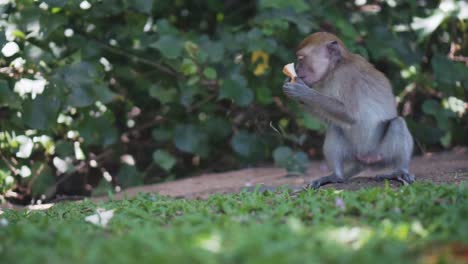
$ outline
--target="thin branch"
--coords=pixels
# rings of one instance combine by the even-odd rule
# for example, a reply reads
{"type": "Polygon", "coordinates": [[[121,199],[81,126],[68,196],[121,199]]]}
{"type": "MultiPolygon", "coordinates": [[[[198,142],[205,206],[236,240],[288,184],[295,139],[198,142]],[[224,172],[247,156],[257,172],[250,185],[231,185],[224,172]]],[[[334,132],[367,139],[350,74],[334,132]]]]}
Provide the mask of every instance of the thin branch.
{"type": "Polygon", "coordinates": [[[133,128],[126,132],[122,133],[121,137],[128,137],[129,135],[137,133],[142,131],[146,129],[154,126],[160,123],[163,119],[161,117],[157,117],[139,126],[133,128]]]}
{"type": "Polygon", "coordinates": [[[146,65],[153,67],[159,70],[160,71],[177,78],[181,78],[183,77],[170,68],[158,63],[138,56],[130,53],[126,51],[98,42],[97,43],[105,49],[112,53],[126,57],[132,60],[134,60],[146,65]]]}
{"type": "Polygon", "coordinates": [[[155,68],[162,72],[177,78],[184,78],[174,70],[169,67],[166,66],[148,59],[140,57],[128,51],[124,50],[120,48],[114,47],[104,43],[97,39],[89,36],[82,32],[81,31],[80,35],[85,38],[89,39],[95,42],[103,48],[112,53],[134,60],[138,62],[155,68]]]}
{"type": "Polygon", "coordinates": [[[450,49],[448,56],[449,59],[453,61],[459,62],[463,62],[464,64],[468,65],[468,57],[466,57],[459,55],[455,55],[455,53],[459,51],[461,48],[461,46],[460,45],[455,43],[456,42],[451,42],[450,49]]]}
{"type": "Polygon", "coordinates": [[[18,175],[19,174],[19,170],[14,167],[8,160],[4,155],[3,152],[0,151],[0,156],[1,158],[9,169],[11,170],[14,175],[18,175]]]}
{"type": "Polygon", "coordinates": [[[195,104],[191,106],[187,109],[187,113],[188,111],[189,113],[194,111],[203,105],[207,103],[213,99],[218,95],[214,93],[212,93],[204,99],[199,101],[195,104]]]}
{"type": "Polygon", "coordinates": [[[45,167],[45,163],[42,163],[38,169],[35,173],[34,175],[28,183],[27,187],[28,191],[29,189],[30,191],[33,184],[37,179],[40,174],[41,174],[45,167]]]}

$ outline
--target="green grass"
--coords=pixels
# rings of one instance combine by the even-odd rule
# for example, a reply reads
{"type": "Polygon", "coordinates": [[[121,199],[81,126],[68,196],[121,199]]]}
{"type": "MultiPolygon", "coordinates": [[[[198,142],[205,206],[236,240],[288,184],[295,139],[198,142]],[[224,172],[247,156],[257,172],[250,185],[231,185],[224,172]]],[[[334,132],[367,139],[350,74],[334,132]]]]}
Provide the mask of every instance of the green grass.
{"type": "Polygon", "coordinates": [[[133,199],[95,204],[88,201],[77,203],[61,203],[45,211],[6,211],[0,217],[7,220],[8,224],[0,227],[0,262],[5,263],[232,263],[410,263],[421,262],[432,255],[450,261],[450,253],[433,253],[441,248],[468,243],[468,190],[462,185],[439,186],[426,183],[418,183],[395,190],[388,188],[375,188],[353,192],[328,190],[310,191],[294,196],[285,191],[274,193],[245,192],[231,195],[215,195],[206,200],[191,200],[175,199],[146,194],[133,199]],[[94,213],[97,207],[115,210],[115,215],[105,228],[85,222],[84,218],[94,213]]]}

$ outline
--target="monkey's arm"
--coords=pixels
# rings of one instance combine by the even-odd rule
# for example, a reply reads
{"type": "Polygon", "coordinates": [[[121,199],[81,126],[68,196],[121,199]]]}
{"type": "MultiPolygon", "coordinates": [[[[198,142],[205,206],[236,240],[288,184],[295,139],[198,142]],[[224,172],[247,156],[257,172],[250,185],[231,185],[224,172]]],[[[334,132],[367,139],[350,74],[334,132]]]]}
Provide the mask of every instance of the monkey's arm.
{"type": "Polygon", "coordinates": [[[283,90],[286,95],[291,98],[303,104],[311,109],[317,109],[329,120],[350,125],[356,122],[355,118],[351,114],[345,107],[344,103],[335,98],[324,95],[302,83],[298,81],[299,82],[293,83],[288,82],[283,85],[283,90]]]}

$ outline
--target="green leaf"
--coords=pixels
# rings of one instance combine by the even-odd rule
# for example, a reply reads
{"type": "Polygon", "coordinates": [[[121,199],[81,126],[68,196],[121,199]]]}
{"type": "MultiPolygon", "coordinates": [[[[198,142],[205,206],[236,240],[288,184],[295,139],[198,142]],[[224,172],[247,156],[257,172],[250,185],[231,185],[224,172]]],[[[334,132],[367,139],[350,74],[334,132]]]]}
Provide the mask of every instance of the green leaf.
{"type": "Polygon", "coordinates": [[[293,152],[289,147],[285,146],[280,146],[275,149],[273,153],[273,157],[275,164],[281,167],[286,167],[289,161],[293,155],[293,152]]]}
{"type": "Polygon", "coordinates": [[[179,31],[168,22],[167,19],[163,18],[158,20],[157,19],[156,25],[157,23],[157,31],[162,35],[171,35],[175,34],[179,31]]]}
{"type": "Polygon", "coordinates": [[[51,169],[48,164],[39,162],[35,162],[32,170],[33,174],[40,172],[35,178],[32,184],[31,189],[31,194],[36,197],[41,195],[45,195],[48,199],[55,193],[56,185],[55,186],[56,181],[56,177],[51,169]]]}
{"type": "Polygon", "coordinates": [[[194,61],[192,59],[184,58],[182,62],[181,69],[182,73],[185,75],[193,75],[197,73],[198,67],[194,61]]]}
{"type": "Polygon", "coordinates": [[[157,164],[166,171],[170,171],[174,166],[176,163],[176,159],[171,154],[164,150],[157,150],[153,152],[153,159],[156,164],[157,164]]]}
{"type": "MultiPolygon", "coordinates": [[[[0,34],[0,47],[2,47],[2,49],[7,42],[6,39],[5,34],[0,34]]],[[[0,11],[1,13],[1,8],[0,11]]]]}
{"type": "Polygon", "coordinates": [[[184,47],[187,53],[188,53],[191,58],[195,58],[196,57],[199,50],[199,48],[197,44],[193,42],[190,41],[186,41],[184,45],[184,47]]]}
{"type": "Polygon", "coordinates": [[[284,168],[290,173],[304,173],[307,169],[309,164],[309,160],[307,155],[303,152],[293,152],[289,147],[285,146],[280,146],[275,149],[273,153],[273,157],[276,165],[280,167],[284,168]]]}
{"type": "Polygon", "coordinates": [[[224,52],[225,54],[224,47],[224,43],[222,42],[215,42],[208,40],[203,40],[201,46],[202,46],[202,50],[206,53],[208,58],[207,59],[212,62],[222,62],[224,58],[224,52]]]}
{"type": "Polygon", "coordinates": [[[385,44],[391,43],[393,40],[391,33],[389,33],[387,28],[383,26],[376,26],[373,30],[373,32],[366,41],[370,48],[370,52],[373,58],[377,59],[386,58],[397,58],[396,52],[391,47],[385,44]]]}
{"type": "Polygon", "coordinates": [[[20,100],[17,94],[15,94],[9,87],[9,83],[5,80],[0,80],[0,106],[5,106],[13,108],[19,108],[21,105],[20,100]]]}
{"type": "Polygon", "coordinates": [[[68,96],[68,105],[76,107],[84,107],[92,105],[97,101],[107,103],[114,99],[115,95],[102,81],[103,73],[97,69],[96,65],[86,62],[81,62],[65,66],[58,70],[53,79],[54,83],[60,87],[68,88],[70,93],[68,96]]]}
{"type": "Polygon", "coordinates": [[[303,125],[307,128],[314,131],[319,131],[323,129],[323,126],[320,120],[314,117],[313,117],[307,113],[304,112],[302,115],[302,119],[301,120],[303,125]]]}
{"type": "Polygon", "coordinates": [[[434,116],[437,122],[438,127],[442,129],[446,130],[450,129],[450,118],[455,117],[455,113],[447,109],[442,108],[442,107],[437,101],[433,100],[427,100],[423,102],[422,108],[424,113],[434,116]]]}
{"type": "Polygon", "coordinates": [[[78,107],[84,107],[92,105],[95,102],[94,97],[93,90],[93,86],[90,84],[82,84],[81,86],[77,87],[71,89],[71,93],[69,94],[68,101],[67,103],[71,106],[78,107]]]}
{"type": "Polygon", "coordinates": [[[162,142],[168,141],[168,140],[172,139],[173,135],[173,133],[172,129],[164,127],[159,127],[152,130],[152,138],[157,141],[162,142]]]}
{"type": "Polygon", "coordinates": [[[149,93],[151,97],[156,98],[163,104],[165,104],[173,102],[176,98],[177,92],[175,88],[171,88],[165,89],[163,88],[159,85],[153,84],[155,85],[151,85],[149,89],[149,93]]]}
{"type": "Polygon", "coordinates": [[[261,159],[265,156],[265,151],[266,151],[264,143],[261,140],[257,135],[242,130],[233,136],[231,140],[231,145],[234,151],[241,156],[245,158],[250,159],[250,161],[253,161],[261,159]]]}
{"type": "Polygon", "coordinates": [[[192,76],[187,80],[186,84],[189,86],[192,86],[196,84],[200,81],[200,77],[198,76],[192,76]]]}
{"type": "Polygon", "coordinates": [[[43,34],[43,37],[46,38],[52,33],[59,28],[67,24],[67,18],[61,14],[60,14],[41,13],[40,20],[41,30],[41,34],[43,34]]]}
{"type": "Polygon", "coordinates": [[[101,145],[104,147],[112,144],[117,141],[117,131],[114,125],[111,117],[109,112],[105,112],[107,113],[99,117],[86,116],[78,125],[77,127],[81,137],[84,139],[84,144],[89,145],[101,145]]]}
{"type": "Polygon", "coordinates": [[[138,170],[135,166],[124,164],[120,169],[117,175],[118,183],[122,185],[124,187],[129,187],[133,186],[142,185],[143,183],[143,175],[138,170]]]}
{"type": "Polygon", "coordinates": [[[200,127],[190,124],[188,125],[180,125],[176,126],[174,133],[174,143],[177,148],[182,151],[194,154],[197,154],[201,156],[205,156],[209,153],[208,144],[208,139],[207,135],[200,127]]]}
{"type": "MultiPolygon", "coordinates": [[[[101,180],[97,186],[93,188],[92,192],[92,196],[97,197],[101,196],[112,195],[114,192],[114,188],[112,185],[112,183],[105,180],[101,180]]],[[[140,183],[135,183],[138,184],[140,183]]]]}
{"type": "Polygon", "coordinates": [[[201,93],[202,92],[202,88],[200,86],[196,85],[188,86],[184,86],[181,82],[179,90],[180,94],[179,100],[180,104],[187,108],[190,107],[195,100],[195,97],[201,93]]]}
{"type": "Polygon", "coordinates": [[[291,165],[286,168],[289,173],[300,173],[302,174],[306,172],[309,165],[309,159],[306,153],[305,153],[301,151],[300,152],[296,152],[293,156],[293,161],[291,165]]]}
{"type": "Polygon", "coordinates": [[[458,81],[461,82],[468,81],[468,67],[461,63],[452,61],[440,54],[436,54],[431,61],[432,68],[434,72],[436,80],[442,83],[447,84],[453,84],[458,81]]]}
{"type": "Polygon", "coordinates": [[[267,105],[273,102],[273,98],[271,90],[267,87],[263,86],[259,86],[255,91],[256,91],[256,97],[259,103],[264,104],[262,105],[267,105]]]}
{"type": "Polygon", "coordinates": [[[232,124],[226,119],[218,117],[213,117],[206,120],[205,123],[206,132],[209,136],[211,141],[218,142],[224,140],[231,134],[232,130],[232,124]]]}
{"type": "Polygon", "coordinates": [[[100,85],[95,85],[93,91],[95,101],[99,101],[104,104],[108,103],[112,101],[116,98],[116,94],[110,90],[108,86],[104,84],[98,84],[100,85]]]}
{"type": "Polygon", "coordinates": [[[137,11],[148,14],[152,14],[151,13],[153,6],[153,0],[130,0],[129,3],[133,9],[134,9],[137,11]]]}
{"type": "Polygon", "coordinates": [[[230,79],[226,79],[228,80],[223,81],[222,85],[219,91],[218,99],[232,99],[237,105],[242,106],[246,106],[250,104],[254,98],[253,92],[249,88],[245,87],[246,83],[245,79],[236,80],[230,79]]]}
{"type": "Polygon", "coordinates": [[[25,60],[26,60],[28,64],[31,63],[39,65],[42,61],[47,63],[51,62],[55,60],[55,58],[52,53],[39,47],[32,45],[26,45],[23,52],[25,60]]]}
{"type": "Polygon", "coordinates": [[[152,44],[149,46],[157,49],[161,52],[163,56],[170,59],[174,59],[180,56],[183,49],[181,42],[181,40],[174,36],[170,35],[164,35],[160,37],[158,41],[152,44]]]}
{"type": "Polygon", "coordinates": [[[46,0],[42,1],[44,2],[51,7],[63,7],[70,1],[66,0],[46,0]]]}
{"type": "Polygon", "coordinates": [[[310,9],[310,5],[303,0],[292,0],[288,1],[276,0],[261,0],[260,3],[260,8],[262,9],[273,8],[277,9],[292,8],[298,13],[307,11],[310,9]]]}
{"type": "Polygon", "coordinates": [[[452,134],[451,132],[447,132],[443,137],[441,137],[440,141],[442,145],[446,148],[450,147],[452,140],[452,134]]]}
{"type": "Polygon", "coordinates": [[[436,101],[434,100],[425,100],[422,106],[422,110],[427,114],[435,115],[441,108],[440,104],[436,101]]]}
{"type": "Polygon", "coordinates": [[[217,75],[217,73],[215,69],[211,67],[208,67],[204,69],[203,73],[206,78],[212,80],[216,79],[217,75]]]}
{"type": "Polygon", "coordinates": [[[74,145],[72,142],[63,140],[58,140],[55,147],[55,152],[57,156],[64,157],[69,157],[74,155],[74,145]]]}
{"type": "Polygon", "coordinates": [[[439,128],[430,126],[424,123],[420,122],[416,122],[410,119],[407,119],[407,124],[414,137],[416,140],[426,144],[437,144],[441,141],[440,140],[444,135],[445,134],[443,130],[439,128]]]}
{"type": "Polygon", "coordinates": [[[52,127],[56,122],[59,110],[61,105],[61,101],[58,97],[51,95],[42,94],[37,96],[34,100],[26,100],[23,105],[23,121],[29,128],[38,129],[44,130],[52,127]]]}

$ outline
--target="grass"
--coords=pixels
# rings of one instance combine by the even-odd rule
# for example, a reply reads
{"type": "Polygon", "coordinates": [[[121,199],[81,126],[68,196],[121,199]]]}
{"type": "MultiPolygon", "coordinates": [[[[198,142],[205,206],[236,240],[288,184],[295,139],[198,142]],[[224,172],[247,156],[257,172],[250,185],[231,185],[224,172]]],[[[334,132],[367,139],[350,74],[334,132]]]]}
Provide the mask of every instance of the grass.
{"type": "Polygon", "coordinates": [[[462,185],[439,186],[426,183],[418,183],[396,190],[389,188],[375,188],[352,192],[328,190],[310,191],[294,196],[285,191],[273,193],[246,192],[230,195],[215,195],[206,200],[193,200],[175,199],[148,194],[140,195],[133,199],[95,204],[89,201],[78,203],[62,203],[44,211],[5,211],[0,217],[0,256],[1,263],[129,263],[133,262],[144,263],[416,263],[435,263],[439,260],[447,263],[466,262],[468,239],[468,190],[462,185]],[[105,228],[84,221],[85,217],[95,213],[98,208],[115,209],[114,216],[105,228]]]}

